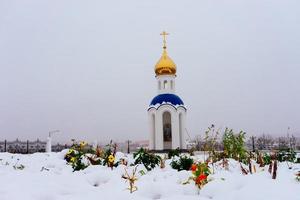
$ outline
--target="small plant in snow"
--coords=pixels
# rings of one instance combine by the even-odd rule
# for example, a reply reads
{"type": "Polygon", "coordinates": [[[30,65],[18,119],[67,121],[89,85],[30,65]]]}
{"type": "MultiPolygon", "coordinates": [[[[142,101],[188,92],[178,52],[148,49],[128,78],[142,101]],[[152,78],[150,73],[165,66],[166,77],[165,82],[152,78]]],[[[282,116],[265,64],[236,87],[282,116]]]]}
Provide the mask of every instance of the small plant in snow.
{"type": "Polygon", "coordinates": [[[142,147],[139,151],[133,154],[134,160],[135,158],[134,165],[141,164],[143,164],[148,171],[152,170],[153,169],[158,165],[159,165],[160,161],[161,161],[161,157],[154,154],[150,153],[144,149],[142,147]]]}
{"type": "Polygon", "coordinates": [[[120,160],[120,164],[126,166],[128,165],[128,161],[126,159],[122,158],[120,160]]]}
{"type": "Polygon", "coordinates": [[[132,175],[129,175],[125,167],[125,173],[126,174],[122,175],[122,178],[129,182],[129,188],[127,188],[131,191],[129,192],[132,193],[138,189],[135,185],[135,182],[138,180],[135,174],[136,174],[137,168],[139,166],[135,166],[135,167],[132,172],[132,175]]]}
{"type": "Polygon", "coordinates": [[[176,156],[180,156],[180,150],[181,149],[177,148],[174,150],[170,150],[168,153],[168,159],[170,159],[176,156]]]}
{"type": "Polygon", "coordinates": [[[77,171],[85,169],[87,166],[86,164],[82,162],[83,156],[84,158],[84,153],[82,151],[73,149],[72,147],[65,156],[65,160],[72,166],[73,170],[73,171],[77,171]]]}
{"type": "Polygon", "coordinates": [[[86,155],[91,165],[101,165],[102,163],[102,159],[104,154],[101,148],[99,147],[97,147],[97,148],[93,150],[93,152],[88,155],[86,155]]]}
{"type": "Polygon", "coordinates": [[[282,149],[281,151],[280,149],[277,155],[277,160],[281,162],[287,161],[292,162],[296,162],[296,152],[292,149],[282,149]]]}
{"type": "Polygon", "coordinates": [[[95,155],[88,155],[90,156],[86,156],[89,161],[91,165],[101,165],[102,163],[101,158],[100,158],[95,155]]]}
{"type": "Polygon", "coordinates": [[[165,154],[164,158],[161,159],[160,164],[160,168],[163,169],[165,168],[165,161],[167,160],[167,156],[165,154]]]}
{"type": "Polygon", "coordinates": [[[237,134],[234,133],[232,129],[230,129],[226,128],[224,134],[223,139],[224,151],[225,155],[229,158],[232,158],[241,162],[247,163],[247,152],[245,148],[245,132],[241,131],[237,134]]]}
{"type": "Polygon", "coordinates": [[[262,166],[266,165],[269,165],[271,162],[271,156],[269,154],[265,153],[263,157],[263,161],[264,165],[262,166]]]}
{"type": "Polygon", "coordinates": [[[203,153],[208,152],[208,160],[212,160],[213,163],[218,161],[219,160],[219,156],[216,151],[216,147],[219,134],[219,129],[217,130],[216,131],[215,126],[213,123],[205,132],[204,143],[203,147],[204,151],[205,152],[203,153]]]}
{"type": "Polygon", "coordinates": [[[80,142],[79,144],[74,141],[72,146],[69,150],[67,154],[65,155],[65,159],[72,167],[74,171],[77,171],[85,169],[87,166],[88,168],[88,163],[84,162],[86,150],[85,148],[87,144],[86,142],[80,142]]]}
{"type": "Polygon", "coordinates": [[[195,161],[191,158],[186,156],[180,156],[182,157],[177,158],[179,157],[174,157],[171,163],[170,164],[172,168],[178,170],[178,171],[185,170],[189,170],[194,162],[195,161]]]}
{"type": "Polygon", "coordinates": [[[198,189],[202,189],[204,186],[204,185],[208,183],[208,177],[211,173],[210,169],[207,163],[198,163],[196,164],[192,164],[191,169],[190,169],[192,172],[192,177],[188,178],[190,179],[183,184],[185,184],[189,183],[190,180],[192,180],[198,188],[198,189]]]}
{"type": "Polygon", "coordinates": [[[240,162],[240,167],[243,175],[248,175],[249,171],[241,165],[243,164],[241,163],[240,162]]]}
{"type": "Polygon", "coordinates": [[[272,179],[276,179],[277,175],[277,171],[278,163],[276,159],[276,154],[272,154],[274,155],[271,155],[271,162],[269,166],[268,172],[272,175],[272,179]]]}
{"type": "Polygon", "coordinates": [[[109,155],[107,159],[107,163],[109,167],[113,168],[115,159],[115,157],[112,153],[111,155],[109,155]]]}
{"type": "Polygon", "coordinates": [[[17,164],[19,163],[19,159],[17,159],[17,161],[13,167],[15,170],[22,170],[26,167],[25,166],[21,164],[17,164]]]}
{"type": "Polygon", "coordinates": [[[43,171],[49,171],[49,169],[43,166],[40,171],[42,172],[43,171]]]}
{"type": "Polygon", "coordinates": [[[103,160],[103,166],[107,166],[111,168],[112,169],[114,168],[112,167],[117,167],[119,163],[117,162],[115,162],[115,157],[117,145],[116,144],[112,144],[112,140],[109,145],[106,146],[106,150],[104,151],[103,160]]]}
{"type": "Polygon", "coordinates": [[[145,175],[146,174],[144,170],[140,170],[139,173],[141,176],[145,175]]]}
{"type": "Polygon", "coordinates": [[[256,158],[257,156],[257,160],[256,161],[258,165],[259,163],[259,167],[264,167],[264,162],[263,157],[261,153],[257,151],[256,154],[257,154],[256,158]]]}
{"type": "Polygon", "coordinates": [[[26,167],[24,165],[20,164],[21,165],[16,165],[12,167],[16,170],[22,170],[26,167]]]}

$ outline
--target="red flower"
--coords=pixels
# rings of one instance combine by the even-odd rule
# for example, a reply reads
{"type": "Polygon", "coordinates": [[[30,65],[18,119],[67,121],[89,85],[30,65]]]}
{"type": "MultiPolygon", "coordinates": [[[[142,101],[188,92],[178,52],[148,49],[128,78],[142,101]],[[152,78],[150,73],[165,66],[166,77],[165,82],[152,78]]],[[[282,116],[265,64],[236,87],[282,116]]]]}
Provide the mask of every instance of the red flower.
{"type": "Polygon", "coordinates": [[[189,169],[192,170],[193,172],[196,171],[197,167],[197,165],[196,164],[192,164],[191,168],[189,169]]]}
{"type": "Polygon", "coordinates": [[[207,176],[205,174],[201,174],[196,178],[196,182],[195,180],[196,184],[199,184],[203,181],[207,179],[207,176]]]}

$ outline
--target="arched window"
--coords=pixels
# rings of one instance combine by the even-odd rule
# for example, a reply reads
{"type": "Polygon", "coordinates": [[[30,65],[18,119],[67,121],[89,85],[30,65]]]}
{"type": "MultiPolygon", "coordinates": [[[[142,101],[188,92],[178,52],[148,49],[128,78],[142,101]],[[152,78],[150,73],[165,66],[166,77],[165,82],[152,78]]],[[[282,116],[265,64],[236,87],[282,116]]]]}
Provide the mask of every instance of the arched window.
{"type": "Polygon", "coordinates": [[[171,80],[171,89],[173,90],[174,89],[173,80],[171,80]]]}
{"type": "Polygon", "coordinates": [[[164,145],[164,149],[171,149],[172,147],[172,129],[171,120],[171,116],[170,112],[164,112],[163,115],[163,137],[164,145]]]}
{"type": "Polygon", "coordinates": [[[168,89],[168,81],[166,80],[164,80],[164,89],[168,89]]]}
{"type": "Polygon", "coordinates": [[[159,81],[158,84],[158,89],[161,90],[161,81],[159,81]]]}

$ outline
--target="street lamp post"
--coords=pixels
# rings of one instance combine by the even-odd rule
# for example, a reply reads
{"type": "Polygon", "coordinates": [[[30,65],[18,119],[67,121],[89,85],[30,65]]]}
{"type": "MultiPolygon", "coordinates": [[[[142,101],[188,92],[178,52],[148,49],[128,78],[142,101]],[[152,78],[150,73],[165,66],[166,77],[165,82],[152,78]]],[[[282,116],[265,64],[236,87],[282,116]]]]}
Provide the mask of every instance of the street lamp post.
{"type": "Polygon", "coordinates": [[[127,154],[131,153],[130,152],[130,145],[131,141],[129,139],[127,142],[127,154]]]}
{"type": "Polygon", "coordinates": [[[52,134],[60,132],[59,130],[52,130],[54,131],[50,131],[47,139],[46,152],[49,153],[52,151],[52,143],[51,145],[52,137],[51,139],[52,135],[52,134]]]}

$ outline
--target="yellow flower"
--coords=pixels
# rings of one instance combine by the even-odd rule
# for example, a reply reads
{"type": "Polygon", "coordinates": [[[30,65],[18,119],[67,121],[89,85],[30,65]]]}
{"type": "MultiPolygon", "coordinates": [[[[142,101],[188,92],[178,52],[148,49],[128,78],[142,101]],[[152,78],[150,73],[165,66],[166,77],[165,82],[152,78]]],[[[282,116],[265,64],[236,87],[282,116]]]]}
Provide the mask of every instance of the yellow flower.
{"type": "Polygon", "coordinates": [[[108,160],[109,163],[113,163],[115,159],[116,158],[112,155],[109,155],[108,160]]]}
{"type": "Polygon", "coordinates": [[[71,154],[75,151],[73,149],[69,149],[68,154],[71,154]]]}
{"type": "Polygon", "coordinates": [[[73,157],[69,160],[73,163],[76,161],[76,157],[73,157]]]}
{"type": "Polygon", "coordinates": [[[81,140],[80,145],[81,148],[85,146],[87,143],[83,141],[82,142],[81,140]]]}

